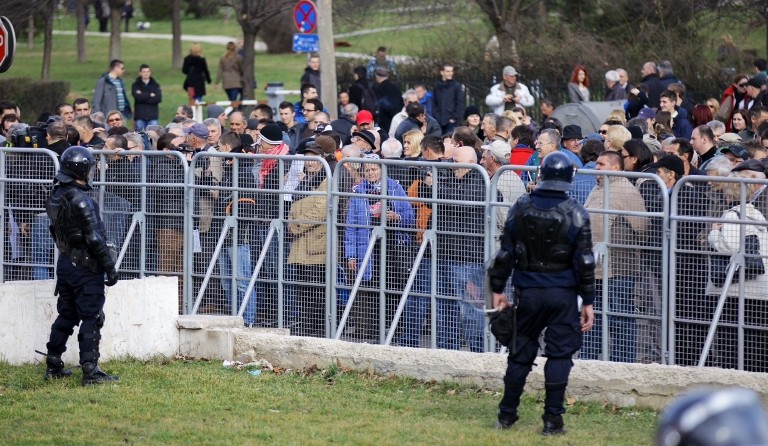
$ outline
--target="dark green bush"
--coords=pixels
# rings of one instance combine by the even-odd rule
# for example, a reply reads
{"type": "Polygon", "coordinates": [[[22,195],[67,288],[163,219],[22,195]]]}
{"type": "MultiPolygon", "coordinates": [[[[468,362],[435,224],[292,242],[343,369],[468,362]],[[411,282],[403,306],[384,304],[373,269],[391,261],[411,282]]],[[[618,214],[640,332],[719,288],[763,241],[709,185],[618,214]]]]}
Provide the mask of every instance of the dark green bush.
{"type": "Polygon", "coordinates": [[[173,0],[141,0],[141,8],[146,20],[150,21],[167,21],[171,19],[172,12],[173,0]]]}
{"type": "Polygon", "coordinates": [[[0,98],[13,101],[18,105],[21,111],[23,121],[34,124],[38,116],[44,112],[52,113],[58,104],[65,102],[70,88],[70,83],[63,81],[32,81],[26,78],[9,78],[5,79],[0,79],[0,98]]]}

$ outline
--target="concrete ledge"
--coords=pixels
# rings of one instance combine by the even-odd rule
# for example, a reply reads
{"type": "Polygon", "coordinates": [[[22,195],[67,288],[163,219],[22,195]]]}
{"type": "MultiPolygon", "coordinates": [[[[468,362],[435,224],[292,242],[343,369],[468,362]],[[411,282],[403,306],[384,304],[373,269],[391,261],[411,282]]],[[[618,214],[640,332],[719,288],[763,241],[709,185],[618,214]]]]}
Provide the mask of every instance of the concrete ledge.
{"type": "Polygon", "coordinates": [[[215,328],[243,328],[244,324],[242,317],[236,316],[208,315],[182,315],[178,317],[177,326],[180,329],[187,329],[191,330],[215,328]]]}
{"type": "MultiPolygon", "coordinates": [[[[405,376],[423,380],[449,381],[475,385],[498,390],[502,389],[507,360],[506,355],[490,353],[479,354],[460,351],[404,348],[352,343],[325,339],[279,336],[243,330],[232,332],[232,357],[242,361],[265,359],[273,365],[285,368],[301,369],[314,365],[322,369],[332,364],[358,371],[370,371],[387,376],[405,376]]],[[[624,407],[633,406],[661,409],[677,395],[692,387],[738,385],[755,390],[768,402],[768,374],[709,368],[694,368],[656,365],[615,363],[575,360],[567,393],[578,400],[604,402],[624,407]]],[[[528,390],[544,391],[543,371],[546,358],[538,358],[528,381],[528,390]]]]}
{"type": "MultiPolygon", "coordinates": [[[[133,357],[143,359],[158,355],[176,356],[179,349],[179,336],[175,321],[178,317],[178,300],[177,277],[149,277],[149,278],[120,281],[116,286],[108,288],[104,312],[106,316],[105,324],[101,332],[101,359],[106,360],[112,358],[133,357]]],[[[13,364],[19,364],[40,361],[42,356],[35,354],[34,349],[45,351],[52,323],[57,316],[56,304],[58,299],[53,295],[54,280],[9,282],[0,284],[0,359],[13,364]]],[[[79,362],[77,338],[78,327],[70,338],[63,358],[66,363],[75,364],[79,362]]]]}

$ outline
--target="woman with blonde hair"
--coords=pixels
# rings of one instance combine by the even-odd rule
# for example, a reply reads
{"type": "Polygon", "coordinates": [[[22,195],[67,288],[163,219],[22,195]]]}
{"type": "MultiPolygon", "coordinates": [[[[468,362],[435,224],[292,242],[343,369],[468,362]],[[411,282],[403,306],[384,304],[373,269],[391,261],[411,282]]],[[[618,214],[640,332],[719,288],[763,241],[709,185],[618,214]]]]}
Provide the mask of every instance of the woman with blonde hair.
{"type": "Polygon", "coordinates": [[[215,83],[216,87],[221,82],[229,100],[233,102],[232,107],[236,110],[240,104],[237,104],[242,97],[243,69],[242,60],[241,56],[237,54],[237,48],[234,42],[229,41],[226,46],[226,52],[220,59],[215,83]]]}
{"type": "Polygon", "coordinates": [[[418,129],[407,131],[403,136],[403,153],[405,160],[421,160],[421,143],[425,135],[418,129]]]}
{"type": "Polygon", "coordinates": [[[190,105],[195,105],[196,102],[201,102],[203,97],[206,93],[205,83],[211,84],[211,78],[206,61],[203,55],[202,47],[198,42],[194,42],[190,48],[190,52],[184,59],[182,71],[186,76],[183,87],[187,91],[190,105]]]}

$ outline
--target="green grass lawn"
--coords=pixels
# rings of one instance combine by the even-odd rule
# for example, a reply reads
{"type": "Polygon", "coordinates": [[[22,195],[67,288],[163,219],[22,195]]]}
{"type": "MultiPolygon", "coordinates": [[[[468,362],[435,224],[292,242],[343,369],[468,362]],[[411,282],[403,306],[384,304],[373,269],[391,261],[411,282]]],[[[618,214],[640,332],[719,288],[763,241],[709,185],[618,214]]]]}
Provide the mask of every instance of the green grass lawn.
{"type": "MultiPolygon", "coordinates": [[[[180,70],[171,67],[171,40],[122,38],[122,58],[125,62],[127,69],[124,80],[128,88],[137,75],[139,64],[146,63],[152,67],[153,75],[162,86],[164,96],[160,108],[161,124],[172,119],[178,106],[187,103],[186,93],[182,88],[184,77],[180,70]]],[[[76,37],[68,35],[53,35],[53,55],[50,79],[70,81],[70,101],[77,97],[92,98],[94,86],[99,76],[107,70],[109,59],[109,35],[86,36],[87,62],[77,63],[76,37]]],[[[386,45],[392,48],[392,54],[417,54],[420,48],[427,44],[437,28],[424,28],[377,33],[340,39],[353,45],[339,50],[367,54],[372,54],[379,45],[386,45]]],[[[282,81],[287,89],[298,89],[300,77],[306,64],[306,55],[300,54],[269,55],[256,53],[255,70],[259,87],[256,91],[256,99],[266,100],[264,88],[268,82],[282,81]]],[[[24,29],[17,29],[18,43],[13,67],[1,76],[39,79],[42,61],[42,37],[38,36],[32,49],[27,48],[24,29]]],[[[199,19],[186,18],[182,22],[182,32],[186,35],[210,35],[241,36],[241,31],[235,20],[226,21],[219,17],[199,19]]],[[[415,13],[406,14],[376,13],[374,22],[364,24],[366,29],[416,23],[424,17],[415,13]]],[[[215,78],[218,61],[224,50],[223,45],[202,43],[203,49],[209,64],[211,75],[215,78]]],[[[75,18],[61,11],[56,17],[54,26],[56,30],[76,30],[75,18]]],[[[150,33],[171,33],[170,21],[152,22],[150,33]]],[[[211,86],[205,99],[211,101],[227,99],[222,89],[215,90],[211,86]]],[[[336,32],[351,31],[360,29],[340,23],[336,32]]],[[[190,43],[182,42],[183,54],[187,53],[190,43]]],[[[465,25],[451,25],[460,33],[465,25]]],[[[96,24],[93,20],[88,30],[97,30],[96,24]]],[[[445,14],[437,14],[438,19],[448,18],[445,14]]],[[[288,96],[286,100],[295,101],[298,97],[288,96]]],[[[133,25],[143,18],[137,16],[133,21],[133,25]]]]}
{"type": "Polygon", "coordinates": [[[73,378],[48,383],[43,382],[43,365],[10,366],[0,363],[0,430],[5,445],[64,444],[247,444],[312,445],[340,444],[371,445],[407,444],[474,445],[496,444],[557,445],[585,444],[596,445],[634,445],[652,443],[657,413],[649,410],[624,409],[577,403],[571,406],[566,417],[567,436],[557,438],[541,438],[541,403],[535,396],[525,398],[521,410],[521,419],[510,432],[493,430],[499,393],[491,390],[346,372],[334,367],[318,371],[264,373],[254,377],[244,370],[223,369],[221,362],[166,360],[157,359],[148,362],[124,361],[102,364],[104,369],[122,376],[119,384],[82,388],[77,369],[73,378]]]}

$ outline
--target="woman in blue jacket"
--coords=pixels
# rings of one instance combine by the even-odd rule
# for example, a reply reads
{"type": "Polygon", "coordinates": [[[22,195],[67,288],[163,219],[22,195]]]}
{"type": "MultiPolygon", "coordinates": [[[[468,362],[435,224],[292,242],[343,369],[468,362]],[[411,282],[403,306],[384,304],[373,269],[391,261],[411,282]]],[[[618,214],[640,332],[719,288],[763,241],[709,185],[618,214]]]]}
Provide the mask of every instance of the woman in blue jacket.
{"type": "MultiPolygon", "coordinates": [[[[387,292],[386,313],[386,327],[390,325],[411,266],[411,234],[409,230],[414,228],[415,215],[410,203],[395,197],[406,197],[405,191],[397,181],[391,178],[382,176],[382,165],[372,162],[363,164],[365,179],[352,191],[363,196],[350,199],[345,236],[345,256],[351,277],[356,277],[368,246],[374,227],[379,226],[385,228],[386,250],[385,264],[380,266],[381,241],[377,242],[371,259],[363,273],[363,287],[376,291],[379,287],[380,273],[384,273],[387,292]]],[[[354,305],[356,325],[365,339],[378,339],[378,291],[359,292],[354,305]]],[[[378,159],[378,155],[368,155],[368,159],[378,159]]]]}

